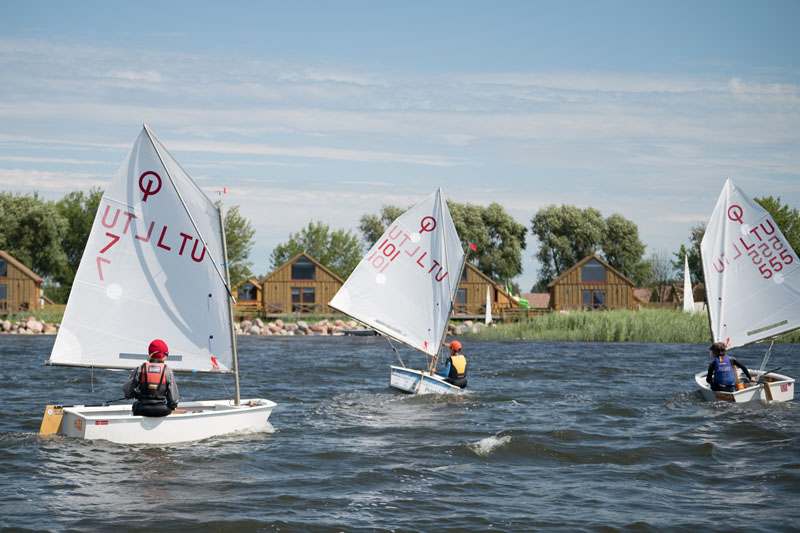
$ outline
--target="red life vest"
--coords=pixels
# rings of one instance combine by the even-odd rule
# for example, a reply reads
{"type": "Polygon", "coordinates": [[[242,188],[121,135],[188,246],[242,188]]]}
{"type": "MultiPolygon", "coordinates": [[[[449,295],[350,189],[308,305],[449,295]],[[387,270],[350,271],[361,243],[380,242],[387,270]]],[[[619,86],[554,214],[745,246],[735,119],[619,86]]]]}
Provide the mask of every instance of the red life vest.
{"type": "Polygon", "coordinates": [[[166,363],[155,363],[147,362],[142,365],[140,375],[140,399],[155,400],[166,401],[166,397],[167,385],[165,380],[166,368],[166,363]]]}

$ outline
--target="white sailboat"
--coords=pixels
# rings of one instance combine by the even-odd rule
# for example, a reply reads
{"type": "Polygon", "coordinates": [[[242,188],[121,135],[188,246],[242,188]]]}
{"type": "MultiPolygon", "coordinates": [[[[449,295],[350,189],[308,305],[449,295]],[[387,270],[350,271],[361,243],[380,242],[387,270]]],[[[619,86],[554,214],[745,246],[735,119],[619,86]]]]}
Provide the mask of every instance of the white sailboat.
{"type": "MultiPolygon", "coordinates": [[[[800,261],[769,213],[748,196],[728,178],[720,195],[701,244],[701,253],[707,296],[712,342],[722,341],[731,349],[771,338],[800,328],[800,261]]],[[[734,392],[712,391],[706,381],[706,371],[696,374],[695,379],[705,399],[738,402],[759,401],[788,401],[794,398],[795,379],[787,376],[764,370],[769,356],[769,349],[758,370],[751,373],[755,382],[745,383],[734,392]]]]}
{"type": "Polygon", "coordinates": [[[158,444],[191,441],[234,432],[269,430],[268,418],[276,403],[262,398],[240,399],[236,342],[232,320],[232,298],[226,265],[226,254],[222,214],[145,125],[129,154],[102,197],[76,276],[48,364],[107,369],[132,369],[146,361],[148,343],[155,338],[165,339],[170,349],[167,365],[175,371],[234,374],[235,399],[181,402],[175,412],[165,417],[134,416],[128,404],[104,406],[47,406],[40,433],[88,439],[104,439],[112,442],[158,444]]]}
{"type": "Polygon", "coordinates": [[[428,363],[426,371],[407,368],[399,356],[401,366],[391,366],[390,386],[401,391],[418,394],[429,393],[458,394],[463,390],[449,383],[435,373],[436,364],[443,341],[465,260],[465,255],[441,190],[439,189],[395,220],[369,251],[328,305],[365,324],[389,339],[394,339],[427,355],[428,363]]]}
{"type": "Polygon", "coordinates": [[[491,297],[490,294],[490,286],[487,285],[486,303],[485,310],[485,315],[484,322],[487,327],[492,321],[491,297]]]}
{"type": "Polygon", "coordinates": [[[683,310],[693,314],[695,311],[695,307],[691,280],[688,263],[688,255],[685,255],[684,276],[684,284],[683,291],[684,293],[683,310]]]}

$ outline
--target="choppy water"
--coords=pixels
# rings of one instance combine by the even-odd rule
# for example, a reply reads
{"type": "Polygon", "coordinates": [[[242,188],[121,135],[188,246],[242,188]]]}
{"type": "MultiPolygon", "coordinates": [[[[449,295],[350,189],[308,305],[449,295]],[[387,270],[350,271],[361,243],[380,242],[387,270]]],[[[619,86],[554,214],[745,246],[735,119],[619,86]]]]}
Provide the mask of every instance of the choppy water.
{"type": "MultiPolygon", "coordinates": [[[[279,403],[271,416],[274,432],[164,447],[128,446],[37,436],[45,404],[96,403],[117,398],[127,373],[43,366],[54,338],[2,336],[0,344],[3,415],[0,419],[0,520],[5,529],[47,530],[310,531],[483,531],[559,530],[608,531],[718,530],[797,531],[800,514],[800,406],[796,403],[749,406],[702,402],[694,389],[693,374],[707,365],[707,345],[615,344],[531,342],[464,342],[470,366],[470,392],[462,397],[410,397],[388,390],[388,366],[396,361],[386,341],[377,337],[240,338],[243,396],[263,396],[279,403]]],[[[227,397],[232,378],[178,374],[183,399],[227,397]]],[[[769,368],[780,365],[789,376],[800,377],[800,346],[776,345],[769,368]]],[[[764,348],[751,346],[734,354],[748,365],[758,366],[764,348]]],[[[405,360],[420,367],[423,357],[403,351],[405,360]]]]}

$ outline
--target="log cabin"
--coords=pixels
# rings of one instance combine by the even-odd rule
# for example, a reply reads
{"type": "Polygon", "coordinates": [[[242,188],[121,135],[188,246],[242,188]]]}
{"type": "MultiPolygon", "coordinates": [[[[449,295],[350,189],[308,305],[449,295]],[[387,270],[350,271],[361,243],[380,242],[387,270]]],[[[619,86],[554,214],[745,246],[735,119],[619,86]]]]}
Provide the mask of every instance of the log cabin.
{"type": "Polygon", "coordinates": [[[551,307],[556,311],[570,310],[635,309],[634,292],[634,283],[607,263],[594,255],[590,255],[577,263],[552,281],[549,285],[551,307]]]}
{"type": "Polygon", "coordinates": [[[343,284],[343,280],[323,265],[302,251],[261,280],[262,307],[266,315],[324,313],[336,313],[327,304],[343,284]]]}
{"type": "Polygon", "coordinates": [[[43,304],[42,279],[31,270],[6,252],[0,249],[0,313],[9,313],[33,311],[41,308],[43,304]]]}

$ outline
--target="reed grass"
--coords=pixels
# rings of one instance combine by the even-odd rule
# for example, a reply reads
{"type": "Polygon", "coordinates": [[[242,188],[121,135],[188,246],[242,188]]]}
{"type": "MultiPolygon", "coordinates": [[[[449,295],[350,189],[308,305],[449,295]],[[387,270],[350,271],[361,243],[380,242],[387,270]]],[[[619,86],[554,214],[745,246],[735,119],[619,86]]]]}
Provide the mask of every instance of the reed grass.
{"type": "MultiPolygon", "coordinates": [[[[564,341],[613,342],[701,343],[710,342],[708,319],[705,313],[690,314],[679,310],[643,310],[639,311],[615,310],[613,311],[590,312],[549,313],[524,321],[498,324],[496,327],[482,328],[465,333],[466,336],[480,340],[494,340],[517,339],[564,341]]],[[[800,329],[774,339],[777,342],[800,342],[800,329]]]]}

